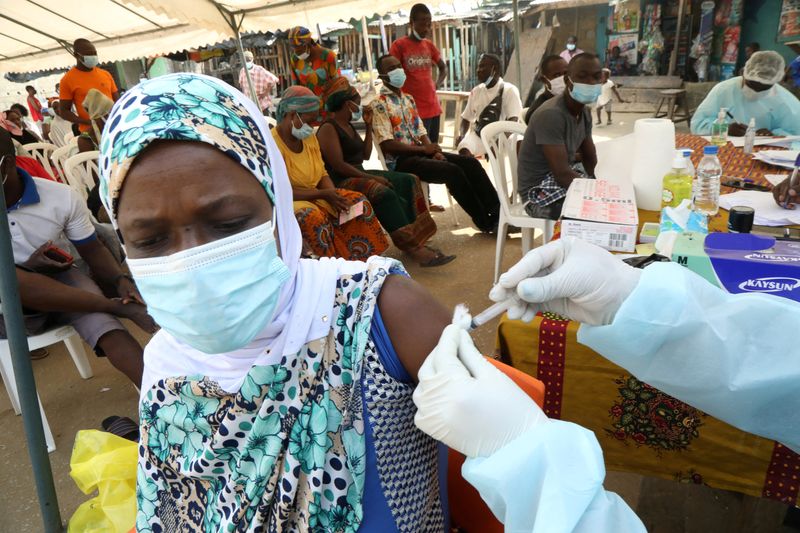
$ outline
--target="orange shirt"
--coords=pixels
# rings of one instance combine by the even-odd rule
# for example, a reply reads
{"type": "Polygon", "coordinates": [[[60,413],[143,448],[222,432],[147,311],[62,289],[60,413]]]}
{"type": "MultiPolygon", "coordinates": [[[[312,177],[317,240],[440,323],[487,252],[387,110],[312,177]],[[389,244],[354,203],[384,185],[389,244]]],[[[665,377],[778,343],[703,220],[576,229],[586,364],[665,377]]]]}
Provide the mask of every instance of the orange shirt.
{"type": "MultiPolygon", "coordinates": [[[[89,90],[94,88],[100,91],[108,97],[113,99],[113,94],[119,91],[111,74],[97,66],[90,71],[83,71],[74,66],[64,75],[60,82],[60,100],[72,100],[78,116],[84,119],[90,119],[82,104],[89,90]]],[[[79,124],[80,131],[89,131],[90,125],[79,124]]]]}

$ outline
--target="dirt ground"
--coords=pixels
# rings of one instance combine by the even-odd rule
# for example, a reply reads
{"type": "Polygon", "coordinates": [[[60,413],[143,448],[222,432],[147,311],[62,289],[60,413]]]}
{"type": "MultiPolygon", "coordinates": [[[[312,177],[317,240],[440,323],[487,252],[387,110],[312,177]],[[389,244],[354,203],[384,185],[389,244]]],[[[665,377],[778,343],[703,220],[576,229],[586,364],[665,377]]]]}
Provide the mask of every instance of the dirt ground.
{"type": "MultiPolygon", "coordinates": [[[[65,523],[78,506],[89,497],[80,492],[69,476],[69,459],[76,432],[81,429],[98,428],[103,419],[112,415],[136,417],[137,393],[122,375],[114,370],[107,361],[90,356],[95,377],[82,381],[63,345],[52,346],[48,358],[33,362],[38,387],[56,442],[57,450],[50,455],[62,517],[65,523]]],[[[651,533],[682,533],[737,532],[764,533],[795,531],[781,526],[786,507],[776,502],[703,487],[634,475],[610,472],[606,480],[606,488],[619,494],[636,510],[651,533]]],[[[406,264],[410,273],[447,307],[466,302],[475,313],[490,303],[486,295],[492,284],[496,238],[477,233],[468,223],[466,214],[457,207],[461,225],[454,226],[450,212],[434,214],[439,230],[432,243],[447,253],[457,254],[458,258],[447,266],[434,269],[422,269],[411,263],[406,264]]],[[[43,531],[21,419],[12,412],[4,387],[0,387],[0,427],[6,428],[0,435],[0,531],[27,532],[43,531]]],[[[632,132],[632,121],[642,115],[616,114],[616,125],[596,128],[595,137],[599,141],[632,132]]],[[[496,323],[491,323],[476,331],[474,335],[478,347],[487,355],[494,352],[496,323]]],[[[510,235],[502,264],[507,268],[521,257],[520,235],[510,235]]],[[[444,187],[436,186],[431,189],[434,202],[445,206],[444,187]]],[[[143,344],[148,337],[131,324],[127,324],[143,344]]],[[[393,247],[387,255],[403,260],[403,255],[393,247]]]]}

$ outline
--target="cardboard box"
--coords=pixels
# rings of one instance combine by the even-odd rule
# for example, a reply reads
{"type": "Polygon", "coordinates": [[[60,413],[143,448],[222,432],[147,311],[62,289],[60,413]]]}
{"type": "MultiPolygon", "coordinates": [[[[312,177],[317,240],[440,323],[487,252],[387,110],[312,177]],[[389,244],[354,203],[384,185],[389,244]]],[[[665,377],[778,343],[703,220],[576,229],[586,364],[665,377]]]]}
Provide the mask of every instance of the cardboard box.
{"type": "Polygon", "coordinates": [[[573,236],[604,248],[610,251],[631,253],[635,251],[638,229],[638,216],[632,184],[612,183],[604,180],[582,179],[574,179],[568,190],[561,216],[561,236],[573,236]]]}
{"type": "Polygon", "coordinates": [[[714,233],[707,235],[688,232],[678,237],[673,250],[672,260],[688,268],[729,293],[755,292],[776,295],[800,302],[800,241],[783,241],[770,237],[748,234],[724,233],[714,233]]]}

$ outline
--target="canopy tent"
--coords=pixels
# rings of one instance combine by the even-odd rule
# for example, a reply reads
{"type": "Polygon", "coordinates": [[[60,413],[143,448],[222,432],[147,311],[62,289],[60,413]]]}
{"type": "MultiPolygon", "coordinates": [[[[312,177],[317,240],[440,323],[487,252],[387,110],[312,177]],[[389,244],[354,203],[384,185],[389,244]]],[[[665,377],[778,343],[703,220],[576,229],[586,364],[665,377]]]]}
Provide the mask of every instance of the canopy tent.
{"type": "Polygon", "coordinates": [[[414,3],[408,0],[386,0],[379,3],[369,0],[276,0],[256,2],[252,0],[228,0],[224,3],[211,0],[172,0],[168,2],[152,0],[94,0],[90,2],[75,0],[0,0],[0,72],[27,72],[72,66],[75,60],[67,49],[76,38],[89,38],[97,46],[101,61],[117,61],[156,56],[212,44],[231,38],[237,38],[240,31],[269,31],[303,24],[312,29],[318,24],[374,14],[379,8],[382,13],[408,7],[414,3]]]}

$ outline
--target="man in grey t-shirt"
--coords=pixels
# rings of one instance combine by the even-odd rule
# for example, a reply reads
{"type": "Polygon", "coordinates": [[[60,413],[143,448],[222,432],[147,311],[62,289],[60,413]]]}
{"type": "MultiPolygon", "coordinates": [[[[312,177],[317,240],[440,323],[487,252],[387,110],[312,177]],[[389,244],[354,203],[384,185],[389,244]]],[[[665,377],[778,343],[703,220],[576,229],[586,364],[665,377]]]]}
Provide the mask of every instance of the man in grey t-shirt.
{"type": "Polygon", "coordinates": [[[527,213],[533,217],[540,218],[557,219],[560,215],[566,191],[573,179],[580,177],[593,177],[597,159],[595,147],[591,136],[592,120],[588,104],[594,103],[598,98],[602,84],[602,66],[595,54],[583,53],[574,57],[569,65],[566,80],[566,91],[560,96],[552,98],[541,106],[532,116],[526,131],[519,154],[518,175],[518,188],[527,213]]]}

